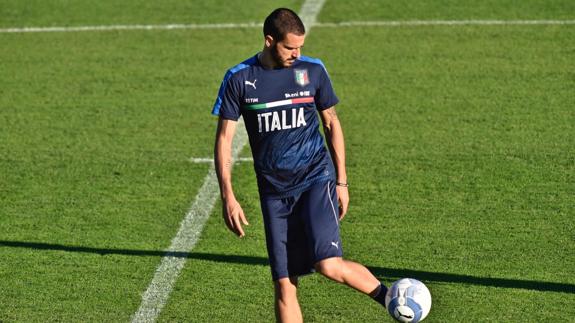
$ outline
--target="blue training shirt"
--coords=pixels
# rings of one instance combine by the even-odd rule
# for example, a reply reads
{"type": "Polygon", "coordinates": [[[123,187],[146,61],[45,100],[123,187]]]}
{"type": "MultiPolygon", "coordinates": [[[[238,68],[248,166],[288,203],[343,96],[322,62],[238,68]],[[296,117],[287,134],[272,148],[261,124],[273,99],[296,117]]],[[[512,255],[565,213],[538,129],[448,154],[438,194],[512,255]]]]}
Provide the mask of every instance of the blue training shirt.
{"type": "Polygon", "coordinates": [[[225,119],[236,120],[243,116],[253,156],[260,195],[273,198],[282,198],[302,192],[314,184],[329,180],[335,180],[335,168],[319,130],[319,118],[317,112],[336,105],[338,101],[323,63],[318,59],[302,56],[288,68],[264,69],[256,55],[226,71],[212,113],[225,119]]]}

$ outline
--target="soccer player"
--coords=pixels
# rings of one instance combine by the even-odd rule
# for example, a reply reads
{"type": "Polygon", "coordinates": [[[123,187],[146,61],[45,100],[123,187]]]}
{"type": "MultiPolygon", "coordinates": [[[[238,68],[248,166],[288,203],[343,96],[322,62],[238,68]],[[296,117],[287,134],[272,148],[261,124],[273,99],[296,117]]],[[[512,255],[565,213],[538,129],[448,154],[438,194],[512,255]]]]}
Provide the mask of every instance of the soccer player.
{"type": "Polygon", "coordinates": [[[262,51],[227,71],[220,88],[212,113],[219,116],[215,148],[215,163],[223,207],[223,217],[228,228],[241,238],[245,235],[244,227],[248,222],[240,205],[234,195],[231,178],[232,158],[232,141],[239,117],[243,116],[253,156],[265,228],[267,248],[275,290],[275,312],[278,322],[303,322],[297,296],[298,277],[316,271],[333,280],[347,285],[370,296],[383,305],[387,288],[362,265],[343,259],[342,247],[339,232],[339,223],[347,213],[349,198],[346,172],[343,132],[334,107],[338,102],[325,67],[320,60],[300,55],[305,39],[305,28],[297,14],[289,9],[280,8],[273,11],[266,19],[264,25],[264,47],[262,51]],[[319,131],[319,118],[322,122],[329,152],[319,131]]]}

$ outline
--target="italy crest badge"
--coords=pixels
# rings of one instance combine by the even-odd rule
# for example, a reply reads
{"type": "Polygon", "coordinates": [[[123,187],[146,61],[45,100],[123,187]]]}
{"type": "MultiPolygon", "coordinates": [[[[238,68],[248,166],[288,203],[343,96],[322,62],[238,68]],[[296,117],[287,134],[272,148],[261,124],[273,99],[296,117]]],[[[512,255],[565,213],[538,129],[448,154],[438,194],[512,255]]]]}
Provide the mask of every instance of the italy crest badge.
{"type": "Polygon", "coordinates": [[[303,87],[309,84],[309,80],[308,73],[307,69],[296,69],[294,70],[295,76],[295,80],[297,84],[303,87]]]}

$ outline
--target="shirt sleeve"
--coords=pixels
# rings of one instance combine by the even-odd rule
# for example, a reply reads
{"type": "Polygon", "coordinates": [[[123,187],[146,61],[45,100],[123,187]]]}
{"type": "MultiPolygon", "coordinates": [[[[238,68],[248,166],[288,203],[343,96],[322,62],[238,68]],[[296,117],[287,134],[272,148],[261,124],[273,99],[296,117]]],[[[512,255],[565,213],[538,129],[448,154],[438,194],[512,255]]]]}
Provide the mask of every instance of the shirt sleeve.
{"type": "Polygon", "coordinates": [[[321,111],[332,107],[336,105],[339,101],[335,93],[330,79],[326,69],[322,66],[321,70],[320,68],[321,75],[320,75],[318,88],[316,91],[314,98],[317,110],[321,111]]]}
{"type": "Polygon", "coordinates": [[[225,76],[220,87],[216,101],[212,110],[212,114],[217,116],[221,116],[222,118],[237,121],[239,118],[241,113],[240,110],[240,93],[239,88],[235,79],[230,71],[227,72],[225,76]]]}

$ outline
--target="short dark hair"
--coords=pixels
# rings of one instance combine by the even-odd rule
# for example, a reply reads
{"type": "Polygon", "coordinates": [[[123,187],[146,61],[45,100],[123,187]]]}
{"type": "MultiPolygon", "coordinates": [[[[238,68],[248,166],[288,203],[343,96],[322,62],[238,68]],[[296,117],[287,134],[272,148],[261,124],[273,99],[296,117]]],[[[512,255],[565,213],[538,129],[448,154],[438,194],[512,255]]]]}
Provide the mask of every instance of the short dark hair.
{"type": "Polygon", "coordinates": [[[282,41],[289,32],[299,36],[305,35],[305,27],[299,16],[292,10],[285,8],[277,8],[265,19],[263,30],[264,36],[270,35],[275,41],[282,41]]]}

